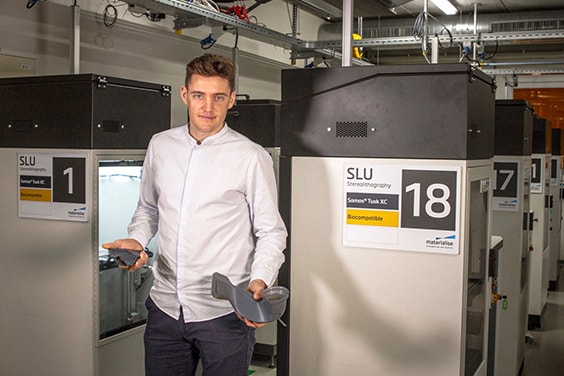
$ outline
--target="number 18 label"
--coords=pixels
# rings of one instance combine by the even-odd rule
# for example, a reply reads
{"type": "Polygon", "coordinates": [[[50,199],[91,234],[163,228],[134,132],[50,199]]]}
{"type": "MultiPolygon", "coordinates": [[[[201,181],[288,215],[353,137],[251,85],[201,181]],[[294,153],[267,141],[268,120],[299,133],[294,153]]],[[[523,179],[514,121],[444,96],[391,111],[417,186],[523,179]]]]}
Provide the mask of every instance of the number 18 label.
{"type": "Polygon", "coordinates": [[[456,191],[457,173],[453,171],[402,170],[402,194],[401,227],[405,228],[428,229],[454,231],[456,226],[456,191]]]}

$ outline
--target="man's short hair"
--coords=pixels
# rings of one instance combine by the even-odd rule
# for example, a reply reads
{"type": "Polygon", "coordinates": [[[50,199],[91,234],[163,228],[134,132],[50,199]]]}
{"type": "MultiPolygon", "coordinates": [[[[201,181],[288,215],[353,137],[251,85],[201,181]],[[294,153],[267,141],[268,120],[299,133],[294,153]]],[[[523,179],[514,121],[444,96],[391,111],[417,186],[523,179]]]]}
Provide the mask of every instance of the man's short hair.
{"type": "Polygon", "coordinates": [[[206,77],[213,77],[218,76],[228,80],[230,89],[233,92],[235,84],[236,68],[230,60],[222,56],[207,53],[194,59],[189,63],[187,64],[186,69],[185,86],[187,87],[191,79],[194,74],[200,75],[206,77]]]}

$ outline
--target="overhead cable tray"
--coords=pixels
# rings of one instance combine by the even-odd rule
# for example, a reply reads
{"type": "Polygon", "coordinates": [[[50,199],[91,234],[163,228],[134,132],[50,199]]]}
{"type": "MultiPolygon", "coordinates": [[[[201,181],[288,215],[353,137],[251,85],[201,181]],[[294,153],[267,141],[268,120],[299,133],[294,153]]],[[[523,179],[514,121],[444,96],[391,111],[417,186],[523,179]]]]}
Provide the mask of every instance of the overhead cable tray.
{"type": "MultiPolygon", "coordinates": [[[[251,22],[247,22],[231,15],[208,9],[202,6],[196,5],[192,2],[181,0],[127,0],[127,3],[146,9],[152,12],[165,14],[176,17],[176,24],[181,26],[184,19],[188,25],[194,19],[194,15],[202,17],[206,20],[202,22],[196,23],[197,26],[205,24],[211,27],[227,25],[234,28],[225,30],[254,40],[256,40],[293,51],[299,50],[314,51],[319,55],[335,58],[341,58],[341,53],[330,49],[322,48],[316,48],[316,42],[308,42],[261,26],[251,22]]],[[[353,64],[358,65],[373,65],[360,59],[353,59],[353,64]]]]}
{"type": "MultiPolygon", "coordinates": [[[[176,17],[180,19],[196,15],[204,17],[208,26],[218,26],[227,25],[236,28],[239,35],[270,44],[290,50],[299,46],[303,46],[305,42],[301,40],[282,33],[277,32],[250,22],[245,21],[233,16],[222,13],[218,11],[211,10],[188,1],[178,0],[127,0],[128,3],[136,6],[143,7],[153,12],[157,12],[176,17]]],[[[232,32],[231,30],[225,30],[232,32]]]]}

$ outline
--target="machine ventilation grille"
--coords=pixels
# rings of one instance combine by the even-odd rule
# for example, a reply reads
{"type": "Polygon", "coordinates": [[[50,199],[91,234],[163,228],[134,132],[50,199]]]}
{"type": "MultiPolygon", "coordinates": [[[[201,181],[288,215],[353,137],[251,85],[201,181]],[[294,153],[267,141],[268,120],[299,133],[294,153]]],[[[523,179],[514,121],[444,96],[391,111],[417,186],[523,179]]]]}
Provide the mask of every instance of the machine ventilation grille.
{"type": "Polygon", "coordinates": [[[368,122],[336,122],[336,137],[367,137],[368,133],[368,122]]]}

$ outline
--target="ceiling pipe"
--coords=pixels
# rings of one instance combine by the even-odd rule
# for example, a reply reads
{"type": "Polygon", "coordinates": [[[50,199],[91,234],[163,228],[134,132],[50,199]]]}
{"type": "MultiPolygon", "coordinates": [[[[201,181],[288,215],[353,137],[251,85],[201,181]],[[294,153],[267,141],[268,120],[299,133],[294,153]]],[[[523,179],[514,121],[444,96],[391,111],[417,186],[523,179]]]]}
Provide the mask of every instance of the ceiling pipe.
{"type": "Polygon", "coordinates": [[[71,24],[69,40],[69,46],[70,74],[76,74],[80,73],[80,6],[78,6],[75,0],[73,5],[71,7],[71,24]]]}
{"type": "Polygon", "coordinates": [[[353,18],[354,0],[343,0],[343,12],[342,35],[342,66],[352,66],[352,51],[353,29],[353,18]]]}
{"type": "Polygon", "coordinates": [[[421,39],[423,56],[427,57],[426,56],[427,41],[428,29],[428,0],[424,0],[423,6],[424,18],[423,31],[423,35],[421,39]]]}
{"type": "MultiPolygon", "coordinates": [[[[478,18],[477,9],[479,5],[478,3],[473,3],[474,19],[473,33],[476,35],[477,33],[478,35],[478,18]]],[[[473,43],[473,61],[476,61],[477,55],[477,48],[476,43],[473,43]]]]}

